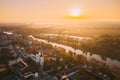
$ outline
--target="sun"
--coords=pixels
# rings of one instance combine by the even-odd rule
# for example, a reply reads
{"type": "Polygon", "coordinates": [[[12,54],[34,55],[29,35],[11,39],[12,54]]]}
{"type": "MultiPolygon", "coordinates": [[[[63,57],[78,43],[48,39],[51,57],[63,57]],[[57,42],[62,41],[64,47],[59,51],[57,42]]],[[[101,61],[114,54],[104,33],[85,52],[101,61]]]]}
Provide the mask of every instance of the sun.
{"type": "Polygon", "coordinates": [[[76,17],[81,16],[81,12],[80,9],[74,8],[76,9],[71,9],[70,12],[70,16],[76,17]]]}
{"type": "Polygon", "coordinates": [[[67,19],[85,19],[86,18],[85,14],[84,16],[80,8],[71,8],[69,11],[69,16],[68,14],[67,19]]]}

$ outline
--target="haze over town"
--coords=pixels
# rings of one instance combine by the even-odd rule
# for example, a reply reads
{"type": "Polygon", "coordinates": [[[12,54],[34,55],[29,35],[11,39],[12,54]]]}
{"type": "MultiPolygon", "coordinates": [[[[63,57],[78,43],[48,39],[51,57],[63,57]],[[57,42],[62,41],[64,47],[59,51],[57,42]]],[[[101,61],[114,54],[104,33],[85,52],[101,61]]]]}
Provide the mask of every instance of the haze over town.
{"type": "Polygon", "coordinates": [[[120,0],[0,0],[0,80],[58,80],[120,80],[120,14],[120,0]]]}

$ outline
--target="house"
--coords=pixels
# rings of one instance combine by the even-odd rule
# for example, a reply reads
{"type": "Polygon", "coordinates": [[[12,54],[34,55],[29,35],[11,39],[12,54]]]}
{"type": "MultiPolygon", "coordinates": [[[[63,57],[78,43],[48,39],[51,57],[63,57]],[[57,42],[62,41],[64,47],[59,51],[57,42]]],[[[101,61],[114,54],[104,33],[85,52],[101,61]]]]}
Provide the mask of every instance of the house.
{"type": "Polygon", "coordinates": [[[0,63],[0,72],[2,72],[6,71],[6,68],[4,64],[0,63]]]}
{"type": "Polygon", "coordinates": [[[68,76],[63,73],[61,73],[57,74],[55,77],[54,76],[52,80],[72,80],[72,79],[68,77],[68,76]]]}
{"type": "Polygon", "coordinates": [[[6,77],[4,76],[8,76],[8,72],[9,72],[5,64],[1,62],[0,61],[0,80],[3,80],[1,78],[6,77]]]}
{"type": "Polygon", "coordinates": [[[20,60],[20,58],[16,58],[9,60],[9,64],[8,62],[9,66],[11,66],[17,64],[20,60]]]}
{"type": "Polygon", "coordinates": [[[23,70],[29,66],[27,65],[21,58],[17,64],[18,71],[19,69],[20,71],[23,70]]]}
{"type": "Polygon", "coordinates": [[[29,76],[33,76],[32,72],[28,65],[21,59],[19,61],[14,68],[15,68],[16,71],[21,77],[26,78],[24,79],[31,77],[29,76]]]}
{"type": "Polygon", "coordinates": [[[31,76],[33,76],[33,75],[30,68],[28,67],[27,67],[24,69],[19,71],[19,75],[25,78],[25,79],[31,76]]]}

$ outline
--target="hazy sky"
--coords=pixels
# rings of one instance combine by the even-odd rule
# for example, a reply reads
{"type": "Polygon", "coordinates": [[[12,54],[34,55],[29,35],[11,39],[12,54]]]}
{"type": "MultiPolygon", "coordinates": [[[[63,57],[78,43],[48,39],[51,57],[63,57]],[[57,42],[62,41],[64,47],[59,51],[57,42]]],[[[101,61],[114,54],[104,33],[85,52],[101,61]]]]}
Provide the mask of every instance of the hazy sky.
{"type": "Polygon", "coordinates": [[[22,20],[31,19],[29,20],[36,19],[66,19],[66,15],[67,16],[69,15],[69,11],[74,8],[79,8],[82,14],[83,15],[90,19],[120,19],[120,0],[0,0],[0,20],[4,20],[19,19],[24,19],[22,20]]]}

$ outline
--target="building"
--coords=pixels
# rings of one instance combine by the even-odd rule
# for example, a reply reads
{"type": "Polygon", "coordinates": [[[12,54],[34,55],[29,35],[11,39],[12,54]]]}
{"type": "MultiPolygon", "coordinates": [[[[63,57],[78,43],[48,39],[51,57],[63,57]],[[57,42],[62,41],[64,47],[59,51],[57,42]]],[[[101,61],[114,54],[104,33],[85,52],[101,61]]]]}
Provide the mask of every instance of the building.
{"type": "Polygon", "coordinates": [[[0,62],[0,80],[3,80],[1,79],[5,77],[3,76],[8,76],[8,70],[5,64],[0,62]]]}
{"type": "Polygon", "coordinates": [[[7,45],[10,43],[11,43],[15,41],[17,41],[18,37],[17,36],[13,34],[8,34],[11,32],[0,32],[0,43],[2,46],[7,45]]]}
{"type": "Polygon", "coordinates": [[[21,59],[20,59],[18,63],[14,66],[14,68],[17,74],[18,73],[21,77],[25,78],[25,79],[30,77],[33,76],[32,72],[28,65],[21,59]]]}
{"type": "Polygon", "coordinates": [[[25,39],[24,42],[24,44],[31,45],[32,44],[32,40],[28,39],[25,39]]]}
{"type": "Polygon", "coordinates": [[[40,64],[42,68],[44,64],[44,57],[42,52],[40,55],[40,64]]]}
{"type": "Polygon", "coordinates": [[[0,63],[0,72],[2,72],[6,71],[6,68],[4,64],[0,63]]]}
{"type": "Polygon", "coordinates": [[[27,67],[24,69],[19,71],[19,75],[25,78],[25,79],[30,77],[34,75],[34,73],[33,75],[29,67],[27,67]]]}
{"type": "Polygon", "coordinates": [[[43,53],[40,52],[38,53],[31,54],[31,58],[37,63],[39,63],[43,68],[44,62],[44,58],[43,53]]]}
{"type": "Polygon", "coordinates": [[[66,75],[62,73],[57,74],[55,77],[54,76],[52,80],[73,80],[66,75]]]}

